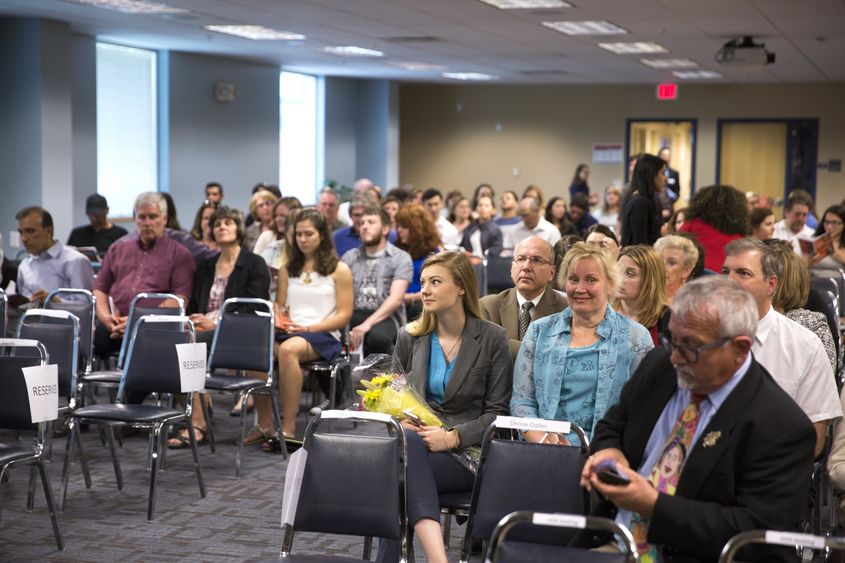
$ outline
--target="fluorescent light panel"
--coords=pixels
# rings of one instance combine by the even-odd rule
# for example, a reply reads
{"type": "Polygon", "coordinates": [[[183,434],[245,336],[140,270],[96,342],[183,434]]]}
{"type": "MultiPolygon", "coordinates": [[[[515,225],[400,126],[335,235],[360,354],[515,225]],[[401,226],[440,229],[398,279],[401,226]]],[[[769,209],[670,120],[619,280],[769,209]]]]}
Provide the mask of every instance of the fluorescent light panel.
{"type": "Polygon", "coordinates": [[[672,74],[676,77],[682,79],[715,79],[722,78],[722,75],[718,72],[706,70],[701,70],[697,71],[674,71],[672,74]]]}
{"type": "Polygon", "coordinates": [[[287,31],[282,31],[258,25],[207,25],[205,29],[216,32],[254,40],[304,40],[306,37],[300,34],[287,31]]]}
{"type": "Polygon", "coordinates": [[[494,80],[498,78],[497,76],[475,72],[446,72],[441,74],[445,78],[466,81],[485,81],[494,80]]]}
{"type": "Polygon", "coordinates": [[[443,71],[446,67],[443,65],[419,62],[392,62],[391,65],[410,71],[423,72],[443,71]]]}
{"type": "Polygon", "coordinates": [[[678,58],[676,59],[640,59],[640,62],[645,65],[654,68],[662,69],[671,68],[693,68],[699,66],[696,62],[689,59],[678,58]]]}
{"type": "Polygon", "coordinates": [[[599,35],[613,35],[628,34],[627,30],[607,21],[601,20],[596,21],[556,21],[542,22],[542,25],[549,28],[570,36],[599,35]]]}
{"type": "Polygon", "coordinates": [[[384,53],[380,51],[354,46],[338,46],[334,47],[324,47],[320,50],[327,53],[339,56],[354,57],[383,57],[384,53]]]}
{"type": "Polygon", "coordinates": [[[669,52],[666,48],[658,44],[650,42],[617,42],[613,43],[599,43],[598,46],[614,53],[622,55],[627,54],[641,54],[664,53],[669,52]]]}
{"type": "Polygon", "coordinates": [[[133,14],[170,14],[187,13],[189,10],[172,6],[162,3],[143,0],[65,0],[65,1],[82,5],[119,11],[124,13],[133,14]]]}
{"type": "Polygon", "coordinates": [[[543,9],[568,8],[572,5],[563,0],[479,0],[482,2],[500,9],[543,9]]]}

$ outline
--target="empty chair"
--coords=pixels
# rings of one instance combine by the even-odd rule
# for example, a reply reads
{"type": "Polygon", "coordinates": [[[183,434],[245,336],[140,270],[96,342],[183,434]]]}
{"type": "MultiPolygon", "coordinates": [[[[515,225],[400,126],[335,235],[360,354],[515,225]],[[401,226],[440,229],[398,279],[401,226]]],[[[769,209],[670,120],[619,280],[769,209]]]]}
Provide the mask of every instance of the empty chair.
{"type": "Polygon", "coordinates": [[[92,371],[93,353],[93,342],[95,311],[95,298],[92,292],[84,289],[60,288],[49,293],[45,301],[44,308],[68,311],[77,317],[79,325],[79,372],[88,373],[92,371]]]}
{"type": "MultiPolygon", "coordinates": [[[[0,395],[0,428],[21,431],[36,430],[36,436],[33,442],[22,440],[10,443],[0,443],[0,486],[4,486],[8,470],[20,465],[32,465],[38,468],[58,550],[63,550],[63,541],[56,514],[53,495],[43,454],[45,444],[46,422],[38,423],[37,427],[33,424],[26,381],[21,368],[46,364],[47,352],[43,345],[34,340],[12,339],[2,338],[0,342],[0,385],[3,391],[0,395]]],[[[29,490],[28,501],[29,508],[34,503],[34,486],[29,490]]]]}
{"type": "MultiPolygon", "coordinates": [[[[201,496],[205,497],[205,490],[191,418],[192,404],[192,393],[188,394],[184,409],[145,404],[132,404],[120,402],[127,392],[134,392],[139,394],[158,393],[182,394],[182,385],[179,362],[175,345],[195,342],[193,326],[188,317],[181,316],[145,315],[139,319],[132,330],[126,358],[126,367],[121,377],[117,403],[89,405],[78,409],[70,415],[70,448],[64,464],[60,496],[60,502],[63,507],[66,493],[70,466],[68,460],[72,459],[77,442],[74,438],[79,431],[77,422],[105,425],[122,425],[151,430],[150,451],[150,487],[147,516],[150,521],[155,517],[156,483],[158,463],[164,443],[163,437],[170,426],[178,424],[187,424],[194,465],[201,496]],[[184,330],[176,331],[171,328],[176,323],[182,324],[184,330]]],[[[111,453],[118,488],[123,490],[123,480],[112,433],[106,432],[111,453]]]]}
{"type": "MultiPolygon", "coordinates": [[[[283,539],[281,555],[286,561],[315,560],[308,557],[298,558],[291,554],[295,532],[304,531],[361,536],[374,535],[401,541],[402,561],[407,557],[408,527],[406,513],[406,457],[404,435],[399,423],[389,416],[376,413],[327,410],[317,415],[310,423],[305,433],[304,446],[308,456],[303,475],[296,511],[292,523],[283,523],[283,539]],[[344,419],[369,423],[382,423],[390,431],[384,436],[342,434],[317,432],[324,420],[344,419]]],[[[332,557],[319,559],[332,562],[361,560],[357,558],[332,557]]],[[[364,559],[369,559],[370,542],[365,540],[364,559]]]]}
{"type": "Polygon", "coordinates": [[[502,251],[499,254],[498,249],[489,249],[485,254],[483,261],[484,275],[484,279],[486,287],[484,295],[497,292],[514,287],[514,284],[511,276],[512,258],[513,260],[512,251],[502,251]]]}
{"type": "MultiPolygon", "coordinates": [[[[784,552],[787,548],[791,550],[798,548],[802,549],[829,550],[841,551],[845,550],[845,538],[832,536],[818,536],[788,532],[753,530],[740,533],[731,538],[724,547],[719,558],[719,563],[732,563],[743,548],[753,544],[764,544],[774,549],[774,546],[785,546],[779,549],[784,552]]],[[[742,551],[742,558],[747,557],[746,549],[742,551]]]]}
{"type": "Polygon", "coordinates": [[[576,563],[631,563],[638,560],[634,539],[628,529],[610,519],[573,514],[553,513],[544,513],[528,511],[517,511],[507,515],[499,522],[491,535],[488,562],[493,563],[554,563],[565,561],[576,563]],[[554,546],[523,541],[507,541],[508,534],[517,526],[522,527],[543,528],[551,531],[564,529],[609,532],[614,534],[624,549],[617,553],[607,553],[562,546],[554,546]]]}

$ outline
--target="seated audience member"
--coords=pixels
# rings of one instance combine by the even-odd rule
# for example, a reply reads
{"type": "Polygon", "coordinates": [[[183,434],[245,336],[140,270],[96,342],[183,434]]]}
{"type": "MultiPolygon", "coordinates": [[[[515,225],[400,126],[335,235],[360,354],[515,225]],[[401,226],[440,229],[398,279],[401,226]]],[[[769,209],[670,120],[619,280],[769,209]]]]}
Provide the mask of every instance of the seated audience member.
{"type": "Polygon", "coordinates": [[[481,197],[488,197],[495,210],[495,193],[493,188],[490,184],[482,183],[475,188],[471,201],[472,208],[475,210],[477,206],[478,202],[481,197]]]}
{"type": "Polygon", "coordinates": [[[620,208],[621,190],[618,186],[610,185],[605,188],[603,200],[601,206],[591,214],[601,224],[616,230],[620,208]]]}
{"type": "Polygon", "coordinates": [[[766,243],[774,254],[777,261],[781,266],[781,273],[778,278],[778,282],[772,297],[772,306],[776,311],[806,328],[820,339],[830,362],[833,373],[836,373],[838,348],[835,343],[827,319],[823,313],[802,308],[808,301],[810,290],[810,278],[808,270],[802,258],[796,254],[788,242],[771,238],[766,243]]]}
{"type": "Polygon", "coordinates": [[[320,191],[317,202],[317,209],[324,217],[329,224],[332,231],[335,231],[350,225],[344,218],[340,216],[339,211],[340,204],[338,194],[332,188],[328,187],[320,191]]]}
{"type": "Polygon", "coordinates": [[[763,208],[755,207],[749,213],[749,218],[751,230],[751,237],[763,241],[774,238],[774,213],[771,208],[763,208]]]}
{"type": "MultiPolygon", "coordinates": [[[[270,272],[262,259],[240,245],[245,235],[243,214],[239,211],[221,205],[215,209],[210,219],[213,240],[220,249],[220,254],[200,264],[196,272],[188,311],[197,331],[196,341],[206,343],[210,347],[223,304],[227,299],[235,297],[269,299],[270,272]]],[[[192,414],[195,436],[198,442],[205,442],[207,425],[200,405],[195,402],[192,414]]],[[[188,432],[186,428],[168,442],[168,447],[181,448],[189,446],[188,432]]],[[[207,395],[199,395],[207,401],[207,395]]]]}
{"type": "Polygon", "coordinates": [[[382,208],[387,212],[390,219],[391,235],[395,235],[395,217],[401,207],[404,203],[397,195],[393,195],[389,192],[382,202],[382,208]]]}
{"type": "Polygon", "coordinates": [[[586,238],[587,243],[597,245],[611,254],[614,260],[618,257],[620,249],[616,235],[609,226],[598,224],[594,224],[588,228],[586,238]]]}
{"type": "MultiPolygon", "coordinates": [[[[274,206],[273,211],[273,220],[271,232],[274,238],[266,244],[261,254],[270,269],[271,280],[270,285],[270,300],[275,302],[276,298],[278,271],[283,266],[284,250],[290,232],[287,226],[287,217],[291,216],[297,210],[302,208],[299,198],[290,196],[279,198],[274,206]]],[[[260,238],[267,233],[263,233],[260,238]]]]}
{"type": "Polygon", "coordinates": [[[398,211],[396,218],[397,242],[396,246],[405,251],[411,256],[413,268],[413,275],[405,295],[406,312],[408,320],[416,320],[422,308],[420,288],[420,273],[424,262],[429,255],[442,251],[443,247],[439,234],[429,212],[424,207],[413,204],[407,204],[398,211]]]}
{"type": "Polygon", "coordinates": [[[460,244],[461,238],[457,230],[442,213],[445,205],[441,192],[433,187],[425,191],[422,196],[424,205],[436,227],[440,240],[445,244],[450,244],[455,245],[460,244]]]}
{"type": "Polygon", "coordinates": [[[178,219],[175,203],[172,196],[167,192],[159,192],[161,196],[165,201],[168,210],[168,214],[165,227],[174,231],[178,231],[182,232],[182,228],[178,219]]]}
{"type": "MultiPolygon", "coordinates": [[[[341,257],[350,250],[357,248],[361,245],[360,231],[362,214],[364,209],[378,204],[375,196],[369,194],[373,192],[367,192],[355,195],[349,205],[349,213],[352,221],[352,225],[336,230],[333,234],[333,240],[336,251],[339,257],[341,257]]],[[[392,222],[388,237],[388,241],[394,244],[396,240],[396,232],[392,229],[392,222]]]]}
{"type": "MultiPolygon", "coordinates": [[[[370,198],[372,202],[378,202],[381,198],[381,189],[377,186],[368,178],[359,178],[353,183],[352,190],[352,199],[359,195],[370,198]]],[[[351,224],[352,220],[351,213],[351,200],[339,204],[338,212],[338,216],[345,222],[347,226],[351,224]]],[[[342,256],[342,252],[338,252],[338,256],[342,256]]]]}
{"type": "Polygon", "coordinates": [[[505,247],[510,248],[514,248],[521,241],[531,236],[538,236],[553,246],[561,238],[561,234],[558,228],[542,217],[541,211],[542,207],[537,199],[531,196],[523,198],[520,202],[519,207],[519,214],[521,218],[521,222],[511,227],[507,234],[507,238],[505,242],[505,247]]]}
{"type": "Polygon", "coordinates": [[[622,248],[617,261],[618,281],[613,307],[617,312],[647,328],[655,346],[660,345],[659,337],[665,330],[668,317],[669,298],[666,290],[667,282],[665,266],[660,256],[654,248],[643,245],[635,245],[622,248]]]}
{"type": "Polygon", "coordinates": [[[75,249],[63,245],[60,241],[53,238],[53,220],[51,214],[42,208],[33,206],[22,209],[16,215],[21,242],[28,254],[19,265],[16,279],[17,295],[9,297],[9,305],[16,308],[42,307],[49,292],[60,288],[92,289],[94,280],[92,267],[89,259],[75,249]]]}
{"type": "Polygon", "coordinates": [[[206,184],[205,189],[205,201],[216,205],[220,205],[224,197],[223,188],[220,183],[215,181],[211,181],[206,184]]]}
{"type": "Polygon", "coordinates": [[[473,255],[482,258],[487,250],[497,253],[503,248],[503,236],[500,227],[492,221],[495,211],[493,200],[485,194],[477,199],[474,211],[477,218],[463,231],[461,246],[473,255]]]}
{"type": "MultiPolygon", "coordinates": [[[[344,253],[340,259],[348,265],[352,273],[354,301],[352,317],[350,323],[350,348],[355,351],[362,343],[364,356],[374,353],[392,354],[399,328],[406,323],[404,297],[413,275],[411,255],[388,242],[390,227],[387,212],[373,205],[360,210],[359,226],[362,245],[344,253]]],[[[353,205],[352,212],[354,221],[357,210],[353,205]]]]}
{"type": "Polygon", "coordinates": [[[94,342],[96,356],[106,357],[119,349],[125,331],[131,300],[140,292],[163,292],[172,293],[182,297],[187,305],[191,290],[196,265],[189,252],[165,232],[168,208],[165,199],[158,192],[146,192],[137,196],[134,205],[134,217],[136,232],[124,241],[109,248],[94,284],[97,319],[94,342]],[[110,310],[110,297],[114,305],[114,310],[110,310]]]}
{"type": "MultiPolygon", "coordinates": [[[[409,521],[430,562],[445,563],[447,559],[440,526],[439,493],[471,491],[475,475],[448,452],[478,446],[487,427],[498,415],[507,415],[511,386],[512,362],[504,329],[480,318],[476,277],[469,260],[462,252],[444,252],[428,258],[422,269],[423,312],[420,319],[400,330],[394,354],[394,366],[407,374],[408,381],[444,423],[445,428],[430,426],[417,427],[404,420],[408,466],[407,493],[409,521]]],[[[377,562],[399,562],[400,541],[380,539],[377,562]]]]}
{"type": "Polygon", "coordinates": [[[577,195],[583,195],[589,199],[590,191],[588,181],[590,170],[587,164],[582,163],[577,166],[569,188],[570,196],[570,201],[574,200],[577,195]]]}
{"type": "Polygon", "coordinates": [[[813,423],[816,430],[816,456],[822,451],[827,425],[842,416],[834,376],[822,343],[817,336],[802,326],[774,310],[771,302],[783,269],[774,252],[765,244],[750,237],[731,242],[725,249],[726,257],[722,272],[749,292],[757,303],[759,319],[752,346],[755,358],[802,409],[813,423]]]}
{"type": "MultiPolygon", "coordinates": [[[[277,304],[288,308],[290,324],[285,333],[278,335],[278,366],[284,438],[294,438],[303,378],[301,362],[321,359],[332,362],[341,352],[341,332],[351,319],[353,308],[353,280],[348,266],[337,258],[331,239],[331,227],[324,215],[315,208],[305,208],[298,211],[293,219],[294,244],[286,245],[287,267],[279,270],[277,304]]],[[[271,438],[273,426],[269,396],[257,396],[255,400],[259,425],[244,439],[244,444],[264,442],[271,438]]],[[[271,441],[262,447],[266,451],[275,451],[276,445],[271,441]]]]}
{"type": "Polygon", "coordinates": [[[589,213],[589,205],[587,197],[583,194],[576,194],[570,203],[569,210],[570,219],[577,229],[577,234],[583,238],[586,236],[590,227],[598,223],[596,219],[589,213]]]}
{"type": "Polygon", "coordinates": [[[813,203],[811,199],[800,194],[791,194],[786,200],[784,204],[784,218],[774,224],[774,229],[773,238],[789,241],[797,254],[802,255],[799,239],[809,240],[813,238],[814,233],[813,229],[806,225],[807,218],[813,203]]]}
{"type": "MultiPolygon", "coordinates": [[[[596,423],[618,399],[622,388],[647,352],[654,348],[648,331],[642,326],[615,312],[609,303],[617,284],[616,266],[607,253],[595,246],[578,242],[567,253],[559,275],[564,281],[570,306],[563,311],[534,321],[525,334],[515,363],[513,393],[510,405],[512,416],[562,420],[578,424],[588,435],[592,435],[596,423]]],[[[557,444],[579,443],[574,435],[562,436],[535,431],[525,432],[525,440],[557,444]]]]}
{"type": "Polygon", "coordinates": [[[214,212],[217,208],[217,204],[206,202],[200,206],[197,212],[191,232],[191,236],[198,242],[211,249],[215,250],[219,250],[212,233],[213,226],[208,222],[214,212]]]}
{"type": "MultiPolygon", "coordinates": [[[[806,507],[813,460],[813,429],[806,416],[772,379],[750,352],[758,323],[754,300],[736,284],[717,275],[687,283],[676,295],[664,347],[648,354],[623,390],[619,400],[598,423],[590,447],[592,454],[582,470],[582,485],[601,494],[594,514],[613,517],[632,531],[642,561],[716,561],[726,541],[740,532],[761,529],[795,531],[806,507]],[[598,465],[611,460],[631,483],[615,486],[600,481],[598,465]]],[[[790,561],[786,550],[752,558],[756,561],[790,561]]]]}
{"type": "Polygon", "coordinates": [[[686,221],[688,213],[688,208],[684,207],[673,211],[666,223],[661,227],[661,235],[674,234],[679,232],[686,221]]]}
{"type": "Polygon", "coordinates": [[[98,194],[93,194],[86,199],[86,211],[90,224],[74,228],[71,232],[67,242],[68,246],[81,247],[95,247],[100,256],[104,255],[109,246],[128,233],[127,230],[122,227],[113,224],[108,218],[109,209],[106,198],[98,194]]]}
{"type": "Polygon", "coordinates": [[[624,246],[639,244],[653,244],[659,237],[663,220],[657,199],[660,192],[664,189],[665,177],[663,173],[666,164],[660,158],[649,154],[643,154],[636,159],[631,179],[630,190],[622,198],[621,211],[619,219],[621,227],[620,244],[624,246]]]}
{"type": "MultiPolygon", "coordinates": [[[[505,227],[509,227],[519,223],[521,219],[517,212],[519,201],[517,194],[513,191],[509,190],[502,193],[500,197],[499,214],[494,218],[494,222],[501,227],[505,227]]],[[[503,228],[503,233],[507,230],[503,228]]]]}
{"type": "Polygon", "coordinates": [[[810,192],[801,188],[794,188],[789,191],[787,198],[802,198],[809,202],[809,208],[805,224],[807,226],[814,230],[818,227],[819,222],[817,216],[814,199],[810,192]]]}
{"type": "Polygon", "coordinates": [[[834,205],[825,210],[818,227],[814,233],[815,238],[826,235],[825,245],[827,254],[823,256],[819,254],[810,259],[811,274],[824,277],[840,276],[845,266],[845,206],[839,205],[834,205]]]}
{"type": "Polygon", "coordinates": [[[561,293],[565,294],[565,281],[560,274],[563,261],[568,251],[578,242],[585,242],[577,235],[565,235],[553,245],[554,257],[554,262],[556,274],[552,283],[555,290],[561,293]]]}
{"type": "Polygon", "coordinates": [[[472,210],[469,198],[464,197],[457,192],[459,195],[451,199],[451,206],[448,206],[447,220],[454,226],[458,233],[459,240],[462,240],[464,231],[469,227],[472,222],[472,210]]]}
{"type": "Polygon", "coordinates": [[[693,272],[699,257],[699,253],[694,243],[686,237],[671,234],[662,237],[654,244],[654,248],[660,256],[665,266],[667,296],[670,302],[681,286],[694,278],[693,272]]]}
{"type": "Polygon", "coordinates": [[[725,257],[724,247],[732,241],[743,238],[748,231],[749,225],[746,201],[742,193],[730,186],[714,185],[699,189],[693,197],[687,212],[686,219],[679,231],[695,234],[705,251],[705,267],[715,272],[720,271],[725,257]]]}
{"type": "Polygon", "coordinates": [[[541,209],[544,207],[544,201],[545,203],[544,195],[541,189],[538,185],[532,184],[525,188],[520,199],[521,200],[527,197],[532,197],[537,200],[538,204],[541,209]]]}
{"type": "Polygon", "coordinates": [[[501,326],[506,330],[512,355],[515,359],[522,340],[532,321],[560,312],[567,307],[567,299],[554,290],[552,283],[556,272],[552,247],[544,240],[538,237],[530,237],[520,242],[515,249],[511,269],[511,277],[514,287],[495,294],[482,297],[479,304],[483,318],[501,326]]]}
{"type": "Polygon", "coordinates": [[[691,279],[696,279],[703,275],[714,275],[718,272],[711,270],[707,270],[704,265],[705,261],[705,251],[697,237],[697,236],[691,233],[683,232],[677,232],[675,235],[686,239],[692,242],[698,252],[698,258],[692,270],[691,279]]]}
{"type": "MultiPolygon", "coordinates": [[[[273,220],[273,208],[278,198],[270,192],[262,189],[253,194],[249,202],[249,211],[256,221],[246,228],[246,234],[242,246],[251,252],[255,251],[259,255],[263,249],[254,250],[259,237],[265,232],[271,231],[273,220]]],[[[270,242],[265,238],[266,243],[270,242]]]]}
{"type": "Polygon", "coordinates": [[[565,198],[559,196],[555,196],[550,199],[546,205],[544,218],[557,228],[562,236],[573,234],[578,234],[578,230],[574,223],[570,220],[565,198]]]}

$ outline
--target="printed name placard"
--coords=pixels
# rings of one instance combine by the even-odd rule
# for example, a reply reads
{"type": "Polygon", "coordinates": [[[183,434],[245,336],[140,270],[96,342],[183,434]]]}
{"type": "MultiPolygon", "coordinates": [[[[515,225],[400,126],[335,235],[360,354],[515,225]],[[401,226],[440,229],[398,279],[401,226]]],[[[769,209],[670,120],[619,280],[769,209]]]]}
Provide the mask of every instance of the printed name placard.
{"type": "Polygon", "coordinates": [[[50,365],[24,367],[22,370],[27,389],[32,423],[38,423],[57,419],[59,389],[58,384],[58,365],[52,364],[50,365]]]}
{"type": "Polygon", "coordinates": [[[179,363],[181,383],[181,392],[185,393],[199,391],[203,390],[205,386],[206,368],[206,343],[183,343],[185,344],[175,344],[179,363]]]}
{"type": "Polygon", "coordinates": [[[499,428],[506,428],[524,431],[540,431],[554,433],[568,434],[571,430],[571,423],[566,421],[561,421],[520,417],[502,416],[496,416],[496,426],[499,428]]]}
{"type": "MultiPolygon", "coordinates": [[[[283,495],[282,526],[287,525],[293,525],[300,495],[303,477],[307,459],[307,452],[304,448],[300,448],[289,457],[285,478],[285,482],[283,495]]],[[[283,442],[282,447],[285,447],[283,442]]]]}
{"type": "Polygon", "coordinates": [[[532,522],[537,525],[575,528],[582,529],[586,527],[586,518],[582,516],[566,514],[540,513],[535,513],[532,518],[532,522]]]}
{"type": "Polygon", "coordinates": [[[338,410],[327,410],[321,412],[321,419],[346,419],[363,418],[376,421],[385,422],[391,422],[392,416],[387,414],[374,412],[338,410]]]}
{"type": "Polygon", "coordinates": [[[812,535],[787,532],[773,531],[767,531],[765,534],[765,543],[788,546],[794,546],[798,545],[811,547],[817,549],[825,548],[825,538],[812,535]]]}

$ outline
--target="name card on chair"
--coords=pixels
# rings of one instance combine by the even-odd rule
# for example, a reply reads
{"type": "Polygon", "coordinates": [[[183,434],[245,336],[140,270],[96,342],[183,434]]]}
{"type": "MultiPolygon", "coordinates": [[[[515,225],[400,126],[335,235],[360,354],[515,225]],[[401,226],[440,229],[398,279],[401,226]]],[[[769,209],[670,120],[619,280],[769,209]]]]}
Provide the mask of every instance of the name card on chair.
{"type": "MultiPolygon", "coordinates": [[[[299,499],[305,467],[307,459],[307,452],[304,448],[300,448],[289,457],[285,478],[283,497],[282,518],[282,526],[288,525],[293,526],[299,499]]],[[[281,447],[286,447],[283,442],[281,447]]]]}
{"type": "Polygon", "coordinates": [[[792,546],[805,546],[817,549],[821,549],[825,547],[825,538],[808,534],[774,531],[767,531],[765,534],[765,542],[769,544],[792,546]]]}
{"type": "Polygon", "coordinates": [[[560,421],[543,419],[505,416],[497,416],[495,421],[496,427],[512,429],[523,431],[540,431],[554,433],[567,434],[571,432],[571,423],[567,421],[560,421]]]}
{"type": "Polygon", "coordinates": [[[179,364],[181,383],[181,392],[186,393],[190,392],[201,391],[205,388],[206,368],[206,343],[184,343],[175,345],[179,364]]]}
{"type": "Polygon", "coordinates": [[[54,364],[49,365],[25,367],[21,369],[24,376],[29,397],[29,403],[32,423],[37,423],[54,420],[58,417],[58,398],[59,394],[58,377],[58,366],[54,364]]]}

